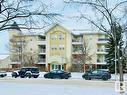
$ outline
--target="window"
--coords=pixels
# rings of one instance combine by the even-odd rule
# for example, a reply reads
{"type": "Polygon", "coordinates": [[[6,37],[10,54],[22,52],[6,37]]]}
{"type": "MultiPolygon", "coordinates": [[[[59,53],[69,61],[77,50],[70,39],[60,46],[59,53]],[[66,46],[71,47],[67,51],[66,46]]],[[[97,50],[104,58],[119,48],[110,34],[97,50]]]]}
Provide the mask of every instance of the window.
{"type": "Polygon", "coordinates": [[[54,64],[52,64],[52,68],[54,71],[54,64]]]}
{"type": "Polygon", "coordinates": [[[51,37],[52,40],[56,40],[57,39],[57,35],[56,34],[52,34],[51,37]]]}
{"type": "Polygon", "coordinates": [[[64,45],[59,45],[59,49],[61,50],[64,50],[64,45]]]}
{"type": "Polygon", "coordinates": [[[55,45],[54,45],[50,48],[53,50],[57,50],[57,46],[55,45]]]}
{"type": "Polygon", "coordinates": [[[91,73],[96,74],[97,74],[97,71],[94,71],[91,73]]]}
{"type": "Polygon", "coordinates": [[[59,36],[59,40],[60,40],[64,39],[61,33],[59,36]]]}

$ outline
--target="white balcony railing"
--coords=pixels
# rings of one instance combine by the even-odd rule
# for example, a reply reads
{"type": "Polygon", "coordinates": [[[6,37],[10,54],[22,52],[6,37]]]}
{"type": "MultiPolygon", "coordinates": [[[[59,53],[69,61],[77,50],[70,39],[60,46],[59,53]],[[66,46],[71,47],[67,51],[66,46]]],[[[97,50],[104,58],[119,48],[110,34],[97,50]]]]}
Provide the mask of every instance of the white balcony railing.
{"type": "Polygon", "coordinates": [[[11,64],[21,64],[21,62],[19,61],[11,61],[10,65],[11,64]]]}
{"type": "Polygon", "coordinates": [[[39,59],[37,64],[46,64],[46,59],[42,58],[40,59],[39,59]]]}
{"type": "Polygon", "coordinates": [[[44,40],[40,40],[39,42],[38,40],[38,45],[46,45],[46,41],[44,40]]]}
{"type": "Polygon", "coordinates": [[[39,54],[46,54],[46,49],[41,49],[39,52],[39,54]]]}
{"type": "Polygon", "coordinates": [[[81,39],[73,39],[72,42],[72,44],[82,44],[83,42],[83,40],[81,39]]]}

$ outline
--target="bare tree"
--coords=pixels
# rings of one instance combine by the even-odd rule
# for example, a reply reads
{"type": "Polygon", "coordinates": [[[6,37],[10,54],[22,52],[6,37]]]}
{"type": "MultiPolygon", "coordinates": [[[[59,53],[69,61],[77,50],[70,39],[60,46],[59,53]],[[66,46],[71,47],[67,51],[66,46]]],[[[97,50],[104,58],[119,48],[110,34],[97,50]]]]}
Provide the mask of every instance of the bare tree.
{"type": "Polygon", "coordinates": [[[35,65],[38,61],[38,53],[36,52],[31,52],[33,51],[29,52],[31,51],[26,52],[25,49],[26,44],[27,46],[28,41],[25,40],[25,36],[22,34],[23,35],[18,35],[14,36],[11,40],[10,38],[10,46],[9,50],[11,58],[11,61],[14,62],[19,62],[20,64],[19,68],[20,67],[27,66],[35,66],[35,65]]]}
{"type": "Polygon", "coordinates": [[[77,68],[77,71],[83,72],[81,71],[86,72],[84,71],[92,69],[91,66],[92,66],[92,62],[91,61],[94,54],[93,52],[91,55],[91,51],[90,53],[91,49],[89,45],[89,41],[83,40],[82,39],[82,44],[77,46],[73,46],[73,51],[74,53],[72,57],[73,57],[72,60],[73,64],[75,68],[76,70],[77,68]],[[88,68],[84,68],[86,67],[86,64],[88,68]]]}
{"type": "MultiPolygon", "coordinates": [[[[21,31],[19,32],[22,34],[18,35],[14,35],[10,40],[9,43],[9,45],[8,49],[9,47],[10,56],[10,60],[13,62],[21,62],[21,64],[19,65],[23,66],[24,60],[23,56],[24,58],[23,50],[24,52],[24,47],[25,47],[27,42],[25,40],[25,35],[24,37],[21,31]]],[[[19,68],[19,67],[20,66],[16,67],[19,68]]],[[[26,56],[26,53],[25,54],[26,56]]]]}
{"type": "Polygon", "coordinates": [[[41,29],[46,26],[45,25],[50,23],[55,20],[57,15],[58,17],[58,14],[56,13],[49,13],[47,9],[48,7],[49,6],[44,3],[40,1],[42,0],[0,0],[0,31],[7,30],[5,29],[10,29],[11,24],[15,21],[18,22],[19,27],[23,29],[41,29]]]}
{"type": "MultiPolygon", "coordinates": [[[[122,27],[123,23],[126,19],[127,13],[126,13],[127,11],[126,10],[127,0],[111,0],[113,1],[109,0],[63,0],[66,2],[64,3],[73,4],[78,4],[84,6],[85,11],[81,10],[79,10],[80,14],[80,19],[84,19],[91,23],[93,25],[100,30],[104,32],[110,37],[112,38],[115,44],[116,52],[115,56],[116,55],[118,55],[118,61],[119,65],[120,81],[123,81],[122,60],[124,56],[120,56],[120,54],[119,54],[122,48],[120,45],[121,41],[123,40],[122,37],[121,35],[121,37],[118,43],[116,36],[116,32],[115,32],[117,27],[122,27]],[[90,10],[94,15],[89,15],[90,10]],[[88,14],[85,14],[85,12],[88,12],[88,14]],[[119,15],[120,14],[122,15],[119,15]]],[[[121,32],[122,35],[123,32],[123,30],[119,32],[121,32]]]]}
{"type": "Polygon", "coordinates": [[[38,57],[37,53],[33,52],[35,53],[31,52],[24,52],[23,55],[23,66],[35,66],[35,65],[38,61],[38,57]]]}

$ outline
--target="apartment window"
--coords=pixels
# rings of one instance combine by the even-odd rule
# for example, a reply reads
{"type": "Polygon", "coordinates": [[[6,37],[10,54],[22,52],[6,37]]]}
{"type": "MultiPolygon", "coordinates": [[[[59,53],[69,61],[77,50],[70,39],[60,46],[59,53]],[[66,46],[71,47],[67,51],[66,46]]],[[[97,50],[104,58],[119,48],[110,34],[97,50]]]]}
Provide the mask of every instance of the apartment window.
{"type": "Polygon", "coordinates": [[[51,49],[53,50],[57,50],[57,46],[52,46],[51,49]]]}
{"type": "Polygon", "coordinates": [[[64,45],[59,45],[59,49],[61,50],[64,50],[64,45]]]}
{"type": "Polygon", "coordinates": [[[54,50],[54,47],[52,47],[51,50],[54,50]]]}
{"type": "Polygon", "coordinates": [[[52,34],[51,37],[52,40],[56,40],[57,39],[57,35],[56,34],[52,34]]]}
{"type": "Polygon", "coordinates": [[[64,39],[64,35],[60,34],[59,36],[59,40],[63,40],[64,39]]]}

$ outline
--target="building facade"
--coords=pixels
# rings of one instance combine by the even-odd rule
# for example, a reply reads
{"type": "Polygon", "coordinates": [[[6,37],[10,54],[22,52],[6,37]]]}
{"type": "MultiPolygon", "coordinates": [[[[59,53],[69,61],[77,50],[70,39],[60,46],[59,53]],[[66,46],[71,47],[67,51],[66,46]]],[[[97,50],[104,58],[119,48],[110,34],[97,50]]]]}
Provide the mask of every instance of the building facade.
{"type": "Polygon", "coordinates": [[[82,68],[83,71],[85,71],[90,68],[94,69],[99,68],[101,69],[106,68],[105,56],[106,54],[106,48],[107,38],[105,34],[103,33],[86,33],[76,34],[72,33],[68,30],[58,24],[55,25],[43,34],[37,35],[27,35],[22,33],[22,32],[14,22],[14,25],[12,25],[13,28],[11,29],[9,33],[10,45],[10,54],[11,64],[13,68],[19,68],[23,64],[27,66],[27,65],[31,64],[37,66],[42,70],[46,71],[50,71],[56,69],[58,69],[68,71],[79,71],[81,70],[77,68],[82,68]]]}
{"type": "Polygon", "coordinates": [[[9,56],[10,55],[0,55],[0,70],[4,70],[8,71],[12,68],[10,64],[8,63],[10,63],[9,56]]]}

